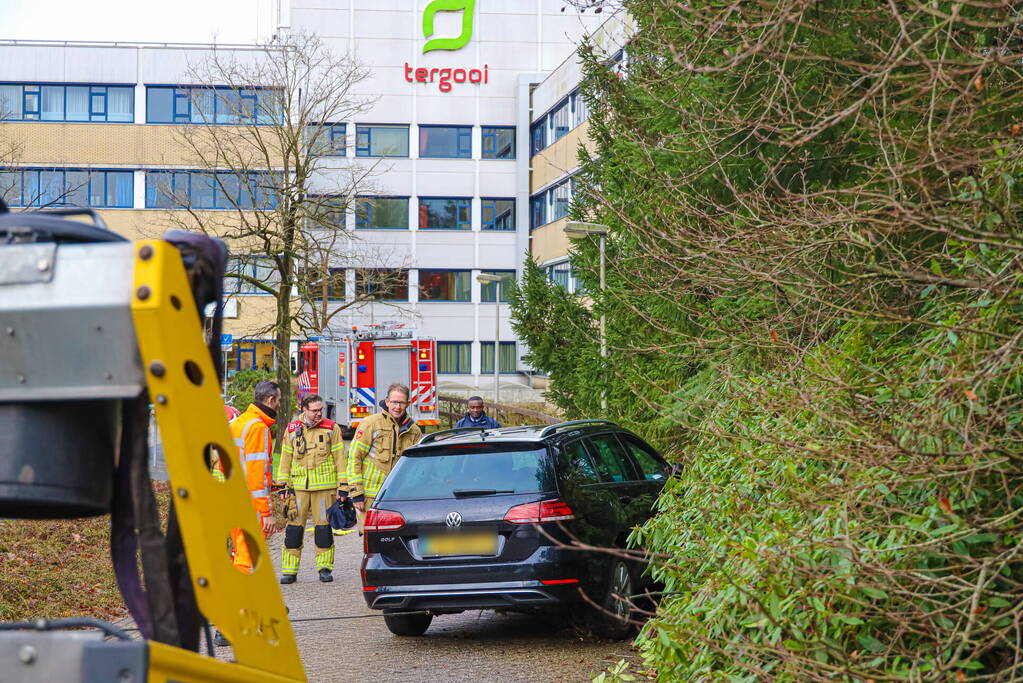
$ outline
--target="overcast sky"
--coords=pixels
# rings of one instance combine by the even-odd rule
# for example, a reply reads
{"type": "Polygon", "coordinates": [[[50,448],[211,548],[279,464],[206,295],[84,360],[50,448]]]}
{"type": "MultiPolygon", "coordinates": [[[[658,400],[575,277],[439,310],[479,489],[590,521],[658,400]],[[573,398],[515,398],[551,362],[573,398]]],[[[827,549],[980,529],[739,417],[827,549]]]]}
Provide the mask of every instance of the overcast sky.
{"type": "Polygon", "coordinates": [[[0,39],[125,41],[136,42],[192,42],[251,43],[270,37],[276,27],[275,15],[278,0],[165,0],[158,2],[143,0],[0,0],[0,39]]]}

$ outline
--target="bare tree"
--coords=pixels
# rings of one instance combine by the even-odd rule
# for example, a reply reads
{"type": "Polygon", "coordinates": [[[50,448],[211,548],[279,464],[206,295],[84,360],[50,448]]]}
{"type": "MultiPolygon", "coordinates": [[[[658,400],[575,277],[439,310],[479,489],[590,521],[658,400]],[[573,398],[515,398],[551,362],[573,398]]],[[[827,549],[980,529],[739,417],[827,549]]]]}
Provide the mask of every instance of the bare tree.
{"type": "MultiPolygon", "coordinates": [[[[323,298],[332,274],[351,252],[351,237],[343,217],[353,208],[356,194],[368,189],[376,167],[344,160],[349,138],[343,125],[371,105],[373,99],[356,95],[354,89],[370,72],[350,56],[336,56],[316,37],[297,33],[262,48],[255,56],[215,51],[188,71],[190,79],[210,86],[190,90],[188,123],[179,130],[178,139],[199,174],[180,175],[170,170],[154,177],[155,203],[173,210],[170,221],[179,226],[226,238],[236,259],[231,275],[251,289],[271,295],[276,303],[273,319],[262,332],[272,335],[277,359],[277,379],[283,391],[281,414],[289,415],[291,379],[288,358],[293,335],[308,332],[330,320],[327,315],[311,316],[305,303],[323,298]]],[[[352,301],[333,304],[332,310],[356,303],[352,301]]]]}

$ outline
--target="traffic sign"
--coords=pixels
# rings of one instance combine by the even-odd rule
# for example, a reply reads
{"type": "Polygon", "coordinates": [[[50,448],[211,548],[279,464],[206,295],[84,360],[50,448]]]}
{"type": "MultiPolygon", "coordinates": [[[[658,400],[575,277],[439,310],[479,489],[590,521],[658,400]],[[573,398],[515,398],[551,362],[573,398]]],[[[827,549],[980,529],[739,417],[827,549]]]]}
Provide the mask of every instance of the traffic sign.
{"type": "Polygon", "coordinates": [[[226,349],[230,349],[233,344],[233,334],[221,334],[221,346],[226,349]]]}

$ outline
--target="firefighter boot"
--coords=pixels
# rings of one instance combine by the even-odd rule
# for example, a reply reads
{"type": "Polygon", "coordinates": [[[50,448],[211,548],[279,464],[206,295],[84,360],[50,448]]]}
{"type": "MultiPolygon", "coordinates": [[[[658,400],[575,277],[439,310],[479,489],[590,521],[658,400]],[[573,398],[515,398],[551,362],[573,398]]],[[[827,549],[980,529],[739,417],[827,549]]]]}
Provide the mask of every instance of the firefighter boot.
{"type": "Polygon", "coordinates": [[[315,559],[320,582],[333,582],[332,572],[334,561],[334,546],[333,535],[329,524],[316,525],[314,532],[314,539],[316,547],[316,554],[315,559]]]}
{"type": "Polygon", "coordinates": [[[303,525],[288,524],[285,528],[284,546],[282,550],[282,575],[280,583],[285,585],[295,583],[299,567],[303,542],[303,525]]]}

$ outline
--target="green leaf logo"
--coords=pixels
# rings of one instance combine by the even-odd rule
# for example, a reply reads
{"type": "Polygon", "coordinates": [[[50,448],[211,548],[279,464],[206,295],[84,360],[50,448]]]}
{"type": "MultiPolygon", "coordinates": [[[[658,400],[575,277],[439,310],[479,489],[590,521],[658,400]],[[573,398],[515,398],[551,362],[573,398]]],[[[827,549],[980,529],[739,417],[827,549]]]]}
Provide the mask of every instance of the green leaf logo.
{"type": "Polygon", "coordinates": [[[461,35],[456,38],[443,38],[431,39],[424,45],[423,54],[435,50],[458,50],[467,44],[472,37],[475,0],[433,0],[426,8],[423,15],[423,33],[425,38],[430,38],[434,33],[434,19],[437,12],[446,12],[463,11],[461,35]]]}

